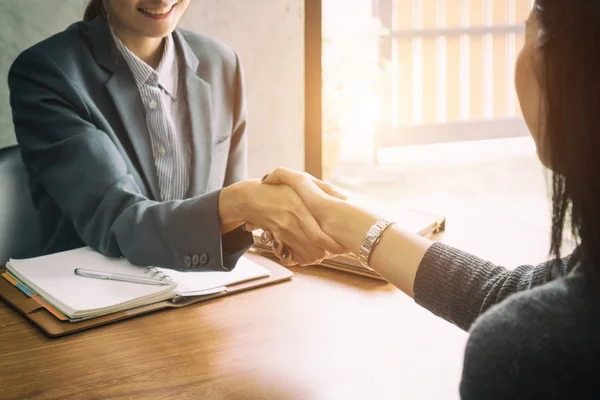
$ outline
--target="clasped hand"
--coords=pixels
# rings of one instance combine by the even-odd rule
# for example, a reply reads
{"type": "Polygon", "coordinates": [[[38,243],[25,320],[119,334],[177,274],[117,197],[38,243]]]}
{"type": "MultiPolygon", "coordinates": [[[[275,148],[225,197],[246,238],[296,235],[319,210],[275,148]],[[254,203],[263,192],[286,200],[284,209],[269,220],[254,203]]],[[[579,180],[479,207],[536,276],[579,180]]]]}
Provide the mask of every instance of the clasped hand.
{"type": "Polygon", "coordinates": [[[325,202],[330,201],[343,201],[347,198],[333,187],[305,173],[296,172],[285,168],[279,168],[265,176],[260,183],[256,182],[254,201],[248,201],[247,206],[252,209],[247,213],[247,221],[243,229],[250,230],[262,229],[264,232],[262,236],[263,244],[272,245],[274,253],[280,260],[283,265],[315,265],[327,258],[349,252],[343,246],[323,231],[321,225],[326,217],[325,202]]]}

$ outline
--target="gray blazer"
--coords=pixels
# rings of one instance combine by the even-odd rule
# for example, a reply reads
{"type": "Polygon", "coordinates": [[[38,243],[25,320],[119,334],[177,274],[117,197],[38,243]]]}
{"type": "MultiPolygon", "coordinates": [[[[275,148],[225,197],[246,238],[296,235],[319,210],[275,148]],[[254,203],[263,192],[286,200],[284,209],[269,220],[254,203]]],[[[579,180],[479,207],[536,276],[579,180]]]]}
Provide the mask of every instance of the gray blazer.
{"type": "Polygon", "coordinates": [[[218,211],[218,199],[221,188],[246,178],[247,169],[246,115],[241,68],[236,53],[231,49],[212,39],[182,30],[174,31],[174,40],[183,50],[186,66],[185,77],[192,130],[192,167],[189,192],[184,201],[159,202],[159,189],[143,105],[131,72],[115,46],[105,20],[100,16],[91,22],[79,22],[23,52],[15,61],[9,72],[10,99],[17,138],[29,173],[32,197],[39,214],[43,243],[39,253],[46,254],[87,245],[110,257],[125,257],[134,264],[162,266],[185,270],[231,270],[239,258],[253,243],[251,235],[239,229],[221,237],[218,211]]]}

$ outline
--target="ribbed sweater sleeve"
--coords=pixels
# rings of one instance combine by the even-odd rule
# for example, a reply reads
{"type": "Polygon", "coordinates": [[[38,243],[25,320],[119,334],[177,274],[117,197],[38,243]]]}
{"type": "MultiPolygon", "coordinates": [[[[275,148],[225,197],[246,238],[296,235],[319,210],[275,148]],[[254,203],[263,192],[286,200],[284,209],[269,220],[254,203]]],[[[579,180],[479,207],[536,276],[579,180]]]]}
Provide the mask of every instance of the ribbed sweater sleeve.
{"type": "Polygon", "coordinates": [[[477,317],[494,305],[514,293],[544,284],[566,274],[570,256],[563,258],[559,264],[548,261],[537,266],[523,265],[511,270],[501,267],[472,255],[440,243],[435,243],[428,249],[419,266],[414,283],[414,298],[416,302],[438,316],[443,318],[464,330],[468,330],[477,317]]]}

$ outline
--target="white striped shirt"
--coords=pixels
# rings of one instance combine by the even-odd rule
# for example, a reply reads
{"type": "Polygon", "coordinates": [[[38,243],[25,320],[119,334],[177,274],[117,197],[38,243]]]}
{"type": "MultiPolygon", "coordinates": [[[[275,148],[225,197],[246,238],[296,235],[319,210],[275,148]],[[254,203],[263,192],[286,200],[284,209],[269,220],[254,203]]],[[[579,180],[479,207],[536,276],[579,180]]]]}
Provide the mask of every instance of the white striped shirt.
{"type": "Polygon", "coordinates": [[[177,53],[175,44],[171,34],[166,38],[162,58],[156,71],[126,47],[111,28],[113,39],[131,71],[139,90],[140,96],[146,112],[146,122],[150,137],[162,201],[177,200],[184,198],[189,187],[191,164],[190,130],[189,117],[185,103],[185,94],[180,88],[180,64],[181,56],[177,53]]]}

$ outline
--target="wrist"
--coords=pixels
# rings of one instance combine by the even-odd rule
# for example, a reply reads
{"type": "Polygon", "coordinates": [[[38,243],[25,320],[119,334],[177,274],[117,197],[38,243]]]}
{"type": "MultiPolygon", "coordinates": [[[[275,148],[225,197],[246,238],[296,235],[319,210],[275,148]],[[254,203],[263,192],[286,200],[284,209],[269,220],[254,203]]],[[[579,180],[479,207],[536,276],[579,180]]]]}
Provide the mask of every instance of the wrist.
{"type": "Polygon", "coordinates": [[[322,228],[324,232],[336,240],[341,245],[357,255],[365,235],[372,225],[378,220],[377,216],[347,201],[331,200],[333,206],[327,207],[324,213],[325,217],[322,223],[322,228]]]}
{"type": "Polygon", "coordinates": [[[219,215],[222,226],[239,225],[247,222],[247,206],[250,189],[254,182],[252,181],[241,181],[243,182],[238,182],[222,189],[219,196],[219,215]]]}

